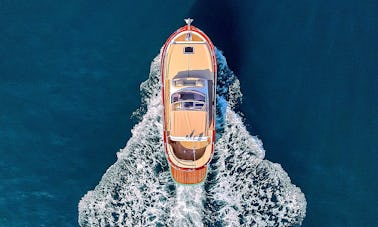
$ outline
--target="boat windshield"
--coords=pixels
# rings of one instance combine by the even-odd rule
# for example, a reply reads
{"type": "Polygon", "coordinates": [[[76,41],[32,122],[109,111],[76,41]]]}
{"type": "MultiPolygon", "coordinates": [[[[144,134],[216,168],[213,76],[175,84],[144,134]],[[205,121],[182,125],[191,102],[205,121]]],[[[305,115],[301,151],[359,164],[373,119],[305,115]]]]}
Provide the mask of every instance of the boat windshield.
{"type": "Polygon", "coordinates": [[[172,93],[171,102],[173,104],[174,110],[204,110],[205,106],[205,101],[206,99],[204,94],[200,92],[194,91],[180,91],[173,94],[172,93]]]}

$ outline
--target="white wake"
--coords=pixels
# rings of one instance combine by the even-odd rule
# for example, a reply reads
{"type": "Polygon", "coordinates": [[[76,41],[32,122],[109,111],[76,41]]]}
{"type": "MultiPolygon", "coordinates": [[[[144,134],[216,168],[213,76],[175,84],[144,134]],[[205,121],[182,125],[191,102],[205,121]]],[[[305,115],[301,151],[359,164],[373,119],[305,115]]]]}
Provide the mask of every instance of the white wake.
{"type": "Polygon", "coordinates": [[[79,202],[79,225],[84,226],[218,226],[291,226],[300,225],[306,214],[306,202],[305,197],[298,187],[292,184],[287,174],[280,165],[264,160],[265,151],[260,140],[250,135],[243,123],[242,119],[234,110],[241,101],[242,97],[239,81],[228,67],[225,58],[220,51],[216,50],[218,64],[217,97],[217,141],[215,147],[215,155],[210,165],[210,169],[206,183],[194,186],[188,186],[176,185],[171,179],[167,163],[164,156],[162,136],[162,106],[160,92],[160,54],[152,61],[149,79],[141,84],[141,91],[143,98],[141,107],[136,113],[140,118],[140,122],[132,129],[132,136],[124,149],[117,153],[118,160],[108,169],[95,189],[87,193],[79,202]]]}

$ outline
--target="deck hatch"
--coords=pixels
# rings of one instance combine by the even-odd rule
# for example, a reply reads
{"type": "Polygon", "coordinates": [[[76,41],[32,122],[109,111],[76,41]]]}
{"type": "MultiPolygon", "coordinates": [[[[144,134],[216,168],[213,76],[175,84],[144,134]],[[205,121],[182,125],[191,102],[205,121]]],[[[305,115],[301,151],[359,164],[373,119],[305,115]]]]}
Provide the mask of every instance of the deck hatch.
{"type": "Polygon", "coordinates": [[[191,46],[187,46],[185,47],[184,48],[184,54],[193,54],[194,50],[195,49],[191,46]]]}

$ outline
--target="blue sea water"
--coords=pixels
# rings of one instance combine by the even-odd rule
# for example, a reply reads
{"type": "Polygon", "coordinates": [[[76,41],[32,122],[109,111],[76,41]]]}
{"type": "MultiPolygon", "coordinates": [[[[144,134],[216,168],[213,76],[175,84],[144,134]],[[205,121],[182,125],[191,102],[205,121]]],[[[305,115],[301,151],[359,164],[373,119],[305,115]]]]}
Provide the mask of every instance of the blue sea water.
{"type": "Polygon", "coordinates": [[[239,77],[244,102],[240,107],[250,132],[263,140],[267,159],[281,164],[296,185],[302,189],[307,198],[307,212],[302,226],[372,226],[377,224],[375,209],[378,204],[375,193],[378,189],[376,176],[377,146],[377,74],[378,7],[376,1],[220,1],[160,1],[66,1],[62,2],[17,0],[0,2],[0,226],[76,226],[78,217],[77,204],[84,194],[95,187],[108,167],[116,161],[116,152],[125,145],[131,135],[130,131],[138,119],[130,119],[131,113],[140,106],[139,84],[147,79],[151,62],[170,33],[183,24],[183,17],[195,17],[194,24],[204,30],[218,47],[223,50],[230,67],[239,77]]]}

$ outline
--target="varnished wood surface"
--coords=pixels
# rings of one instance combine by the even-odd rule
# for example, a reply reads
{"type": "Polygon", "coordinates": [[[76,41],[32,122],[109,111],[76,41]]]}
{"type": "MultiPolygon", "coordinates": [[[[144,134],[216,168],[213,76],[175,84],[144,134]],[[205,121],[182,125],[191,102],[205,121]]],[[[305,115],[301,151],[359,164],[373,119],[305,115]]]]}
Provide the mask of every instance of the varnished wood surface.
{"type": "Polygon", "coordinates": [[[175,168],[171,166],[171,171],[173,179],[178,183],[183,184],[197,184],[203,182],[206,177],[207,170],[207,166],[198,170],[190,171],[182,171],[175,168]]]}

